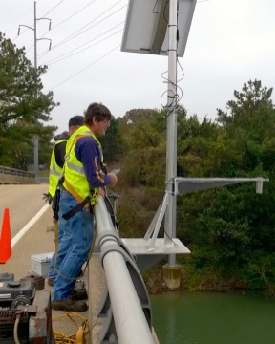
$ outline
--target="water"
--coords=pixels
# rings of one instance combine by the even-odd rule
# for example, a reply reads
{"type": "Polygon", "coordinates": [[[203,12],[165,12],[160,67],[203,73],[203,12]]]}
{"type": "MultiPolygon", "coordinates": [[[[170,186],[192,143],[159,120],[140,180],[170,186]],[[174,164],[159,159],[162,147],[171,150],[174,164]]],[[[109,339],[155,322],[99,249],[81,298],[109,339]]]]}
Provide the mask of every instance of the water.
{"type": "Polygon", "coordinates": [[[258,292],[169,292],[150,296],[153,312],[153,317],[154,329],[157,334],[161,344],[275,344],[275,301],[258,292]]]}

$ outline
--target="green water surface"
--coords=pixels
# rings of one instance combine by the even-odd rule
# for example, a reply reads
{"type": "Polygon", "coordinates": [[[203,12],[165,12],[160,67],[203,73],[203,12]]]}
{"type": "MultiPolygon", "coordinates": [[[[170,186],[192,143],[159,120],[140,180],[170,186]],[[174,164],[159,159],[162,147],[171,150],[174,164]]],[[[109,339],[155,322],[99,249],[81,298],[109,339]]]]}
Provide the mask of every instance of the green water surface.
{"type": "Polygon", "coordinates": [[[257,292],[184,292],[169,292],[150,296],[153,312],[153,325],[161,344],[275,344],[275,300],[268,297],[262,293],[257,292]]]}

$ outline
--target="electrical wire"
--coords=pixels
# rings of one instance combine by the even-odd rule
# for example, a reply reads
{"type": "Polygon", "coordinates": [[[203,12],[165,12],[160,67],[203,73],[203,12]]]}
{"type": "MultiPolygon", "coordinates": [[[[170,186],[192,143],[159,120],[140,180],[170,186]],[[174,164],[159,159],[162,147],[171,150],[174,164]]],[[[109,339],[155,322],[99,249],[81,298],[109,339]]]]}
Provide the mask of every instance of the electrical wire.
{"type": "Polygon", "coordinates": [[[21,36],[30,30],[27,28],[22,32],[21,31],[19,36],[18,34],[12,41],[13,42],[20,36],[21,36]]]}
{"type": "Polygon", "coordinates": [[[81,30],[85,27],[91,24],[95,21],[102,15],[118,4],[118,3],[123,0],[119,0],[116,5],[113,6],[107,10],[103,12],[92,21],[74,33],[70,35],[69,36],[58,43],[57,43],[51,51],[75,38],[81,34],[86,32],[92,29],[96,26],[104,21],[115,14],[120,11],[128,5],[125,5],[122,7],[101,20],[99,22],[83,31],[79,32],[77,32],[81,30]],[[73,36],[75,37],[70,37],[73,36]]]}
{"type": "Polygon", "coordinates": [[[155,9],[159,1],[160,0],[157,0],[152,11],[152,13],[160,14],[159,13],[161,12],[156,12],[155,9]]]}
{"type": "Polygon", "coordinates": [[[49,11],[42,16],[42,18],[49,14],[49,13],[54,11],[63,1],[64,3],[64,0],[62,0],[49,11]]]}
{"type": "Polygon", "coordinates": [[[92,1],[88,4],[68,17],[66,18],[62,21],[56,25],[54,26],[52,30],[53,30],[65,22],[73,17],[77,14],[85,9],[91,5],[98,0],[94,0],[92,1]]]}
{"type": "Polygon", "coordinates": [[[102,12],[95,18],[90,22],[74,32],[65,38],[60,41],[56,44],[54,46],[51,50],[44,53],[40,55],[40,58],[49,53],[53,51],[57,48],[61,46],[66,43],[75,38],[79,35],[93,28],[113,15],[125,7],[126,5],[121,8],[118,10],[112,13],[108,16],[104,18],[100,21],[91,27],[85,30],[86,31],[81,31],[89,25],[93,23],[100,17],[109,11],[122,1],[123,0],[119,0],[117,3],[110,7],[106,10],[102,12]]]}
{"type": "Polygon", "coordinates": [[[74,56],[75,55],[82,53],[82,52],[91,48],[104,41],[117,34],[122,32],[123,30],[124,29],[120,30],[104,38],[90,46],[83,49],[78,52],[76,52],[73,54],[72,54],[69,56],[64,57],[58,60],[56,60],[52,62],[46,63],[46,65],[51,65],[59,62],[63,60],[74,56]]]}
{"type": "Polygon", "coordinates": [[[25,14],[29,12],[30,10],[30,8],[20,16],[14,23],[10,25],[8,29],[5,31],[9,31],[22,17],[26,15],[25,14]]]}
{"type": "Polygon", "coordinates": [[[60,61],[67,58],[71,57],[84,51],[107,39],[108,38],[122,31],[122,30],[119,31],[113,34],[108,36],[94,44],[79,51],[77,51],[77,50],[91,42],[96,40],[97,39],[101,36],[115,29],[119,26],[125,22],[123,21],[112,28],[104,32],[103,32],[94,38],[83,44],[74,49],[69,52],[63,54],[45,63],[46,65],[50,65],[60,61]]]}
{"type": "Polygon", "coordinates": [[[83,69],[67,78],[63,81],[51,88],[50,90],[52,90],[61,85],[67,81],[71,79],[81,73],[89,68],[95,64],[99,61],[106,56],[110,54],[116,50],[121,46],[119,45],[113,49],[109,52],[103,55],[95,61],[87,66],[83,69]]]}

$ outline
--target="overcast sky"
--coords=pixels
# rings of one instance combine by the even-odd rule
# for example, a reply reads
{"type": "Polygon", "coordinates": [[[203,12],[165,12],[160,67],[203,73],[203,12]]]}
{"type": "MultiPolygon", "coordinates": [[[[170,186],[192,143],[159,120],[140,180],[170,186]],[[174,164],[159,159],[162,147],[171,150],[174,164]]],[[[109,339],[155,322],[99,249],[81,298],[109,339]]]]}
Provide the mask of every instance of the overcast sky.
{"type": "MultiPolygon", "coordinates": [[[[123,117],[126,111],[136,108],[160,108],[166,104],[166,85],[160,75],[167,71],[168,61],[167,56],[125,53],[120,51],[120,47],[127,9],[128,0],[37,0],[36,5],[37,18],[46,17],[52,19],[52,30],[48,32],[49,20],[37,20],[37,38],[52,38],[52,50],[48,52],[49,40],[37,40],[38,65],[49,64],[49,70],[43,78],[44,91],[53,90],[55,101],[62,103],[52,113],[53,120],[49,123],[58,126],[58,132],[66,130],[69,118],[76,115],[81,115],[90,103],[94,101],[101,102],[109,108],[115,117],[123,117]]],[[[233,91],[242,89],[244,83],[251,79],[259,79],[267,88],[274,87],[275,79],[275,0],[198,0],[194,14],[184,55],[179,59],[184,75],[179,84],[184,93],[180,103],[186,108],[189,116],[197,114],[200,119],[204,117],[215,119],[218,108],[225,109],[227,101],[233,98],[233,91]]],[[[19,47],[25,46],[29,59],[33,60],[33,31],[22,26],[18,37],[17,32],[19,24],[33,27],[33,0],[0,0],[0,30],[19,47]]]]}

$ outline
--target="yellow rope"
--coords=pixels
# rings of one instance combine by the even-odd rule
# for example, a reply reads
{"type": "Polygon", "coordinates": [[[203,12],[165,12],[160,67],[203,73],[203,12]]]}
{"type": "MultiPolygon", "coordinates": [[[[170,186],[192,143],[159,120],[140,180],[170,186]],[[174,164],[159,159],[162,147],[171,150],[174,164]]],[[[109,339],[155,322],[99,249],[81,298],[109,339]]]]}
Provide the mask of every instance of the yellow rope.
{"type": "Polygon", "coordinates": [[[62,332],[58,332],[54,331],[54,336],[55,344],[82,344],[89,343],[91,334],[90,327],[87,319],[79,314],[74,312],[67,312],[67,313],[53,317],[53,321],[62,318],[66,317],[70,319],[74,324],[76,328],[76,332],[72,334],[66,334],[62,332]],[[82,321],[82,325],[78,325],[75,319],[73,318],[77,318],[82,321]]]}

